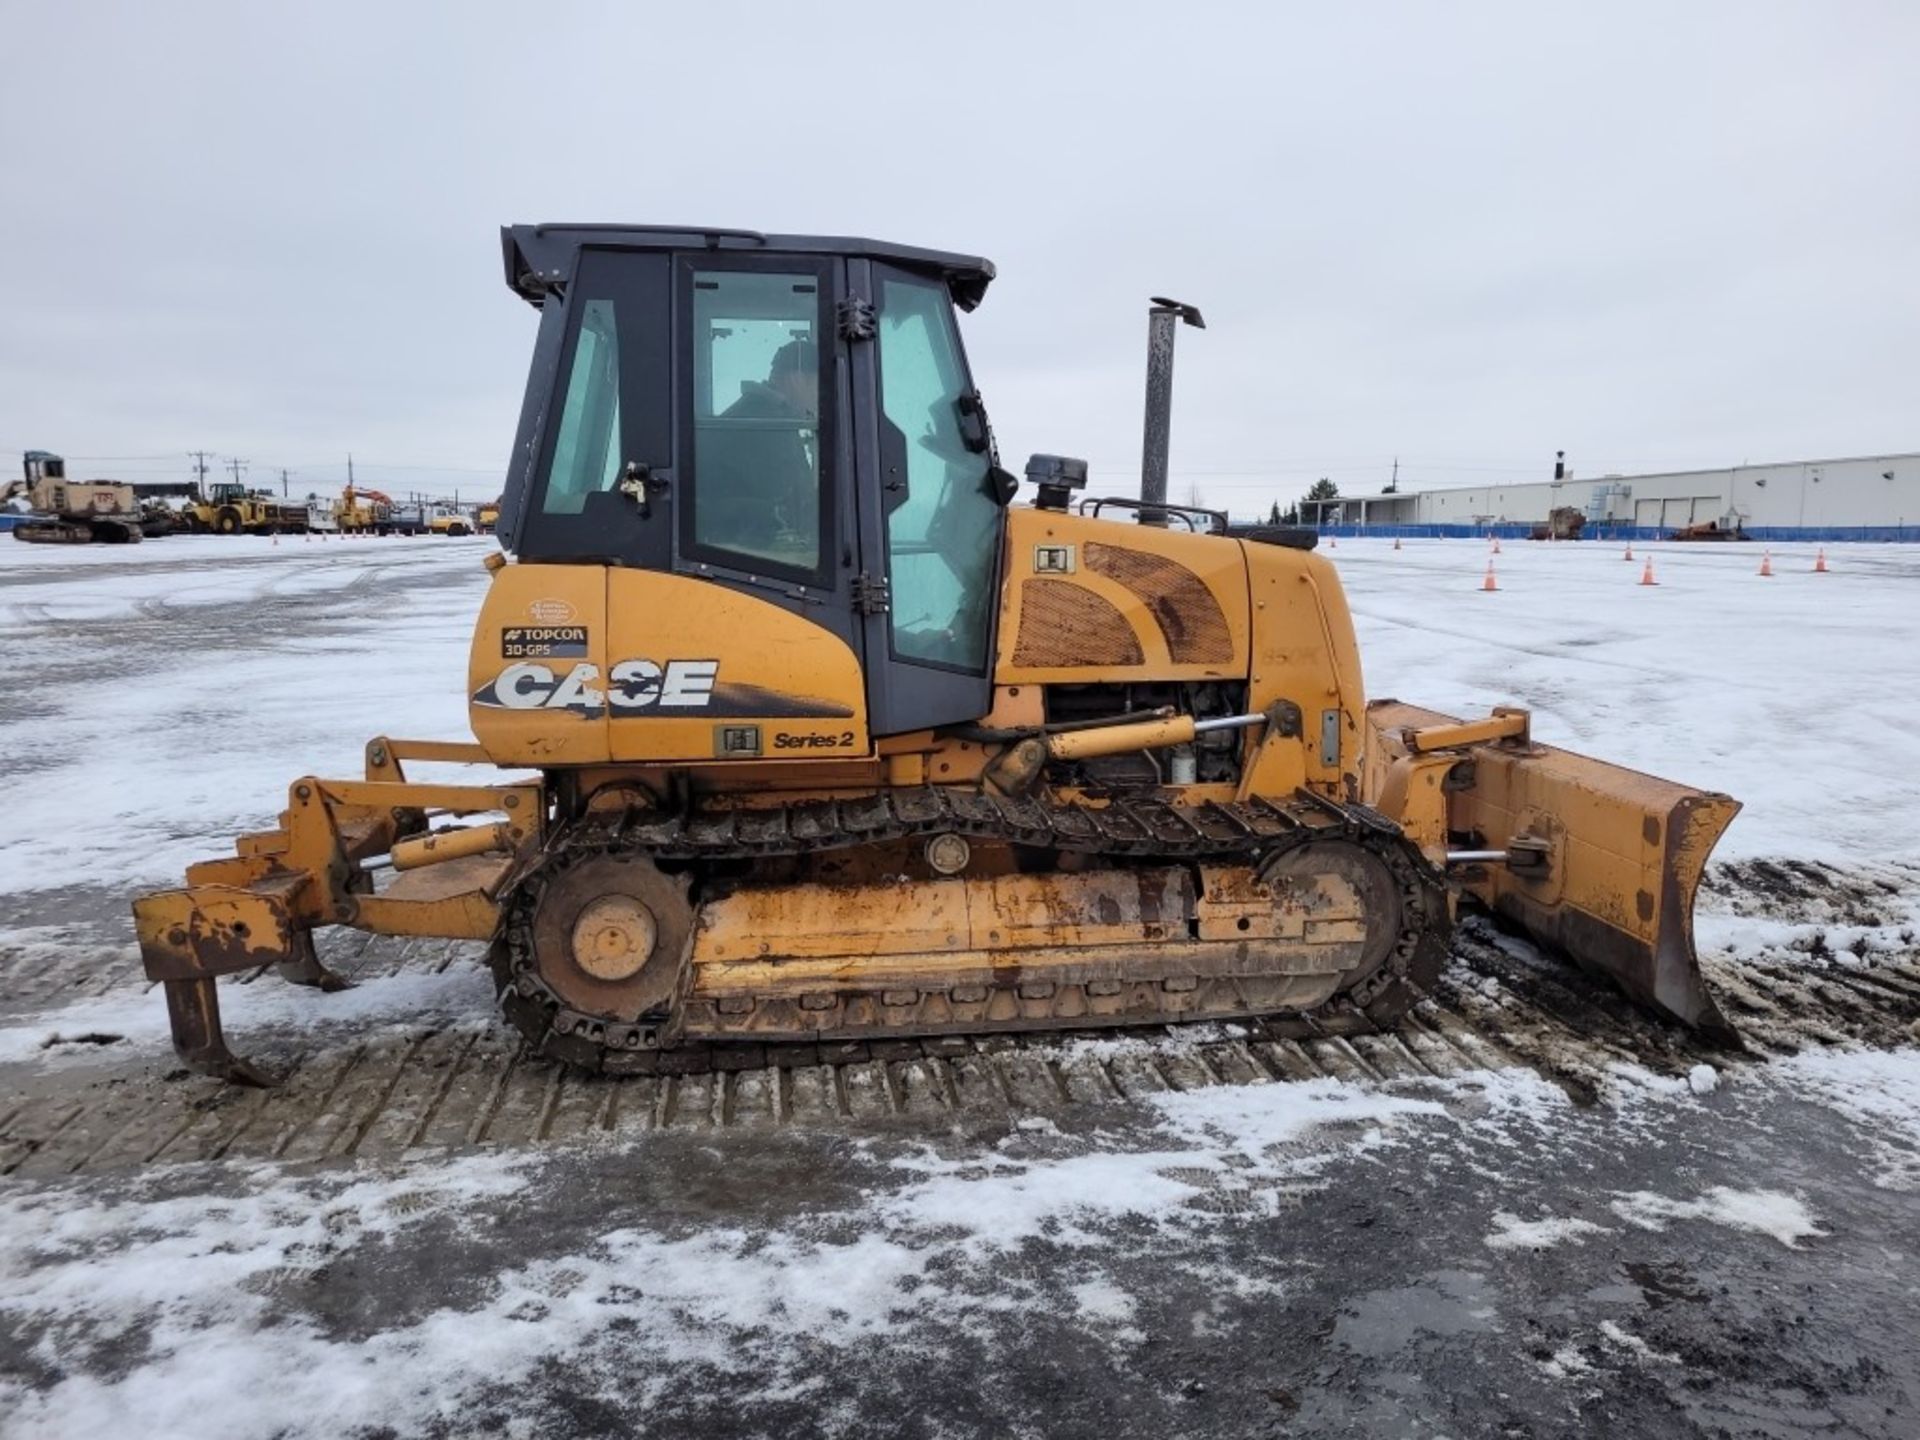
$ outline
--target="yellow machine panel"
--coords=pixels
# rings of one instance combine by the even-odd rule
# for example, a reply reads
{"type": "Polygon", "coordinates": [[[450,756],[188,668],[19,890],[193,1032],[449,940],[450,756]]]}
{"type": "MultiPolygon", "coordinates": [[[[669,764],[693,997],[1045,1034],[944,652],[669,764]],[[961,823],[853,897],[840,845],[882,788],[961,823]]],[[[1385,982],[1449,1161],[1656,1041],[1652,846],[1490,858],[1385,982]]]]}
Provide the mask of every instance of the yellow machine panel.
{"type": "Polygon", "coordinates": [[[628,701],[610,710],[611,758],[628,761],[777,758],[832,759],[866,755],[870,750],[862,671],[852,648],[829,631],[781,607],[701,580],[643,571],[608,570],[609,651],[616,667],[628,666],[623,689],[628,701]]]}
{"type": "Polygon", "coordinates": [[[1263,744],[1251,770],[1252,793],[1282,793],[1309,783],[1330,793],[1357,797],[1366,734],[1363,677],[1346,602],[1332,564],[1315,554],[1283,547],[1243,542],[1252,614],[1248,709],[1264,710],[1284,699],[1299,708],[1302,744],[1263,744]]]}
{"type": "Polygon", "coordinates": [[[1248,669],[1247,578],[1240,545],[1172,529],[1119,525],[1062,511],[1018,508],[1008,512],[1007,582],[1001,598],[997,679],[1002,684],[1113,682],[1133,678],[1196,680],[1245,677],[1248,669]]]}
{"type": "Polygon", "coordinates": [[[652,572],[570,565],[510,565],[497,570],[476,631],[469,666],[470,717],[475,736],[495,763],[511,765],[850,758],[870,753],[862,673],[852,649],[832,633],[773,604],[698,580],[652,572]]]}
{"type": "Polygon", "coordinates": [[[603,762],[610,758],[604,691],[608,672],[605,569],[584,566],[510,565],[496,569],[473,634],[468,673],[469,715],[474,736],[496,764],[538,766],[603,762]]]}

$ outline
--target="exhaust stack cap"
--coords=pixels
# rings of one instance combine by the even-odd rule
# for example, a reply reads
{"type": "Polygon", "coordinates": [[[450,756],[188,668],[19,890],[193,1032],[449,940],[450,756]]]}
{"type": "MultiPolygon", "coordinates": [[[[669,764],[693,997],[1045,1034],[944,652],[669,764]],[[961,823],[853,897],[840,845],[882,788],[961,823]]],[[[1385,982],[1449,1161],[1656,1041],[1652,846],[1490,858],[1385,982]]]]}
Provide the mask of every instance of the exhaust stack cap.
{"type": "Polygon", "coordinates": [[[1170,312],[1179,318],[1182,322],[1195,328],[1207,328],[1198,307],[1162,297],[1151,297],[1151,304],[1156,310],[1170,312]]]}
{"type": "Polygon", "coordinates": [[[1025,477],[1037,487],[1036,508],[1063,511],[1067,509],[1073,492],[1084,489],[1088,478],[1088,463],[1085,459],[1047,454],[1035,454],[1030,457],[1025,468],[1025,477]]]}

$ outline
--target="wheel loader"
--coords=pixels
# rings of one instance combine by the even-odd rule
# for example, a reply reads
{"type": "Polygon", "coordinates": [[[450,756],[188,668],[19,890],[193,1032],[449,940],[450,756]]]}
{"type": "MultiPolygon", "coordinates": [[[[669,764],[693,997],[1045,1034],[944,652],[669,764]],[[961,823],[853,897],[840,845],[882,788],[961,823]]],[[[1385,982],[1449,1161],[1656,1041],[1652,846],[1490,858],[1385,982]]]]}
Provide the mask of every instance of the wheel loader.
{"type": "Polygon", "coordinates": [[[263,492],[249,490],[239,482],[217,482],[209,487],[204,495],[196,495],[184,512],[189,528],[197,532],[229,535],[242,533],[260,535],[305,531],[311,525],[307,504],[284,501],[263,492]]]}
{"type": "MultiPolygon", "coordinates": [[[[1004,468],[956,326],[996,275],[986,259],[869,240],[694,229],[549,224],[502,231],[507,286],[540,313],[532,364],[467,670],[472,740],[372,739],[359,779],[296,778],[277,822],[134,906],[146,972],[163,985],[176,1050],[194,1067],[241,1082],[266,1078],[224,1042],[215,977],[277,967],[291,981],[336,987],[312,940],[321,927],[486,941],[501,1011],[534,1052],[592,1072],[667,1068],[682,1046],[849,1045],[876,1039],[1285,1016],[1335,1035],[1392,1026],[1436,982],[1460,906],[1480,905],[1682,1023],[1731,1036],[1701,980],[1690,931],[1695,886],[1736,802],[1537,743],[1519,708],[1463,720],[1364,694],[1354,629],[1335,568],[1297,531],[1228,536],[1224,516],[1149,499],[1087,497],[1084,462],[1036,454],[1026,502],[1004,468]],[[407,766],[451,761],[471,779],[415,779],[407,766]]],[[[1172,348],[1157,327],[1190,308],[1155,302],[1147,433],[1163,479],[1172,348]]]]}

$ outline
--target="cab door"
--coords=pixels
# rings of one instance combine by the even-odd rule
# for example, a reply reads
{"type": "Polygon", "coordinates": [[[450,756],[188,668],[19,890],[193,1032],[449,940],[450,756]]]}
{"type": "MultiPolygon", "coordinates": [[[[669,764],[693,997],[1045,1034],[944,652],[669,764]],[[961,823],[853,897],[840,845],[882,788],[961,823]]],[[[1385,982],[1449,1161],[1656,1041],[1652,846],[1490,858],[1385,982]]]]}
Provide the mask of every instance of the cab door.
{"type": "Polygon", "coordinates": [[[526,561],[595,561],[662,571],[671,566],[675,503],[674,472],[671,259],[665,254],[585,247],[558,301],[562,312],[542,324],[559,322],[558,351],[546,373],[537,363],[529,383],[551,401],[526,407],[535,427],[529,438],[535,479],[513,537],[517,553],[526,561]]]}
{"type": "Polygon", "coordinates": [[[872,337],[852,348],[853,386],[861,417],[857,454],[862,583],[857,605],[864,633],[870,724],[878,736],[979,719],[991,708],[991,663],[1004,509],[996,490],[990,437],[961,347],[951,296],[943,280],[862,259],[848,262],[851,295],[872,307],[872,337]]]}
{"type": "Polygon", "coordinates": [[[858,654],[862,635],[854,620],[855,556],[852,467],[843,439],[849,423],[846,348],[834,322],[846,266],[837,256],[702,252],[677,256],[676,282],[681,365],[675,568],[791,611],[835,635],[858,654]]]}

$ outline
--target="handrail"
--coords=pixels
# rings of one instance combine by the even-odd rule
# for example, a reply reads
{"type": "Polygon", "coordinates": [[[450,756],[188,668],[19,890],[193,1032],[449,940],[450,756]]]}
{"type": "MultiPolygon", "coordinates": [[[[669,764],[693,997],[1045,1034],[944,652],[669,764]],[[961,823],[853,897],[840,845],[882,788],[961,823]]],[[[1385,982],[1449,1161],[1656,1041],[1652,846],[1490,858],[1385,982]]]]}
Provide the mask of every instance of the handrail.
{"type": "Polygon", "coordinates": [[[1207,517],[1209,533],[1224,535],[1228,533],[1229,518],[1226,513],[1200,507],[1179,505],[1163,502],[1149,503],[1125,497],[1083,498],[1078,505],[1078,512],[1098,518],[1101,508],[1107,506],[1139,512],[1151,512],[1162,516],[1180,519],[1192,533],[1200,533],[1200,528],[1196,517],[1207,517]]]}

